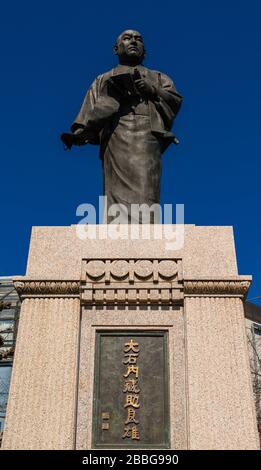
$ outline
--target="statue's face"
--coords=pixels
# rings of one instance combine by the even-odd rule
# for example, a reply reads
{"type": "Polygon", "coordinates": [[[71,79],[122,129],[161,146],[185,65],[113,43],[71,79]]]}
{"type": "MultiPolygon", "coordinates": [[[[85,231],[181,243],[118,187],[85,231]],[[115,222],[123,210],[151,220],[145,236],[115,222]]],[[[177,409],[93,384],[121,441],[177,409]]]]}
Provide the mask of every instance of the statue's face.
{"type": "Polygon", "coordinates": [[[136,31],[132,30],[127,30],[122,33],[117,40],[115,48],[115,52],[119,57],[119,61],[122,62],[137,63],[141,63],[143,60],[145,52],[143,39],[140,33],[136,31]]]}

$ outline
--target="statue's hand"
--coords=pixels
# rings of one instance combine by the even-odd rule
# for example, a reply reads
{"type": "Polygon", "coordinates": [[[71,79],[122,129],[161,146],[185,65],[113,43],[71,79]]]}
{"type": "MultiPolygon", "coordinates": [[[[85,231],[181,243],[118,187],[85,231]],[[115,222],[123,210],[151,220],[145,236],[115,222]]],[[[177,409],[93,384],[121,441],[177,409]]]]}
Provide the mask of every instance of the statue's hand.
{"type": "Polygon", "coordinates": [[[86,127],[82,127],[77,129],[72,133],[65,133],[61,134],[61,139],[64,145],[66,150],[71,150],[72,146],[75,145],[79,146],[87,144],[89,140],[92,140],[93,138],[91,131],[88,131],[86,127]]]}
{"type": "Polygon", "coordinates": [[[156,90],[154,86],[150,84],[151,83],[147,80],[143,78],[141,78],[134,81],[135,85],[142,96],[149,99],[154,99],[156,96],[156,90]]]}
{"type": "Polygon", "coordinates": [[[61,135],[61,139],[65,147],[65,148],[70,150],[72,147],[74,143],[75,145],[74,135],[70,133],[64,133],[62,134],[61,135]]]}

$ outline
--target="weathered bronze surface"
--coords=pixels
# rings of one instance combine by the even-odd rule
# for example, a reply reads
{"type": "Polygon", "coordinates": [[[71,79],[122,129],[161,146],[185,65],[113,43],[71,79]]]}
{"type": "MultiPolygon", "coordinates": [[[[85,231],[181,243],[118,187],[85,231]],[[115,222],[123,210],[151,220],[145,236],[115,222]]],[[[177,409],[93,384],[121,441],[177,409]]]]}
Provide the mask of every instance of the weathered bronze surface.
{"type": "Polygon", "coordinates": [[[168,389],[169,385],[167,357],[167,332],[162,331],[140,332],[124,332],[98,332],[96,340],[95,375],[93,426],[93,447],[98,448],[169,448],[169,396],[168,389]]]}
{"type": "Polygon", "coordinates": [[[77,145],[91,144],[100,145],[100,156],[103,163],[104,185],[104,193],[108,198],[107,202],[109,207],[113,204],[123,204],[130,212],[130,204],[140,204],[145,203],[150,206],[160,201],[161,155],[171,143],[179,143],[171,130],[172,124],[180,108],[182,98],[177,92],[172,80],[166,75],[160,72],[148,69],[143,64],[145,53],[143,38],[139,32],[131,30],[126,30],[118,38],[113,50],[119,59],[119,65],[109,71],[98,76],[87,93],[79,113],[72,124],[72,133],[62,134],[62,139],[67,148],[77,145]]]}

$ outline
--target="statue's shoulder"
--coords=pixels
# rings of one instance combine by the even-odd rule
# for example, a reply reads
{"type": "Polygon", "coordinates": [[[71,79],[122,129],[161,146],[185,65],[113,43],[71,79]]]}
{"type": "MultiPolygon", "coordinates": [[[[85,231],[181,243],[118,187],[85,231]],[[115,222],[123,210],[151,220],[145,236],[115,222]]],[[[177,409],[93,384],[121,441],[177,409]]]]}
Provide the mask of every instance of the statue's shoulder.
{"type": "Polygon", "coordinates": [[[96,80],[100,81],[104,81],[111,77],[112,77],[114,68],[110,70],[105,72],[97,76],[96,80]]]}
{"type": "Polygon", "coordinates": [[[111,77],[113,73],[113,68],[112,70],[99,74],[93,81],[90,88],[94,93],[99,93],[99,92],[103,86],[104,82],[109,78],[111,77]]]}

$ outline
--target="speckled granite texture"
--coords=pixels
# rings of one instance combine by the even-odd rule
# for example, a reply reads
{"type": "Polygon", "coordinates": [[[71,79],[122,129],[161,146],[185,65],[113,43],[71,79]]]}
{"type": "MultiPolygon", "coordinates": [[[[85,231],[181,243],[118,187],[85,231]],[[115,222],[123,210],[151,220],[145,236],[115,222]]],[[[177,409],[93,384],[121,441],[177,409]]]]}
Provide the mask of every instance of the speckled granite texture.
{"type": "MultiPolygon", "coordinates": [[[[160,240],[153,236],[155,226],[153,226],[151,240],[126,240],[94,239],[80,240],[76,234],[77,226],[63,227],[33,227],[26,276],[37,278],[71,279],[80,279],[82,258],[146,258],[158,258],[181,257],[183,261],[184,276],[190,277],[209,276],[229,276],[237,275],[237,268],[232,227],[199,227],[191,225],[185,225],[184,247],[174,251],[166,249],[166,237],[160,240]]],[[[100,231],[106,233],[106,226],[101,226],[100,231]]],[[[158,226],[160,232],[161,227],[158,226]]]]}
{"type": "MultiPolygon", "coordinates": [[[[95,333],[97,329],[163,329],[169,332],[170,403],[171,447],[175,449],[259,449],[251,384],[242,301],[250,285],[251,277],[238,275],[232,227],[198,227],[188,224],[185,229],[184,245],[175,250],[166,250],[166,239],[159,240],[157,234],[150,240],[79,239],[76,235],[76,227],[33,227],[26,276],[17,279],[16,286],[22,301],[21,315],[3,441],[3,449],[91,449],[95,333]]],[[[105,237],[106,226],[93,227],[93,231],[99,229],[105,237]]]]}

